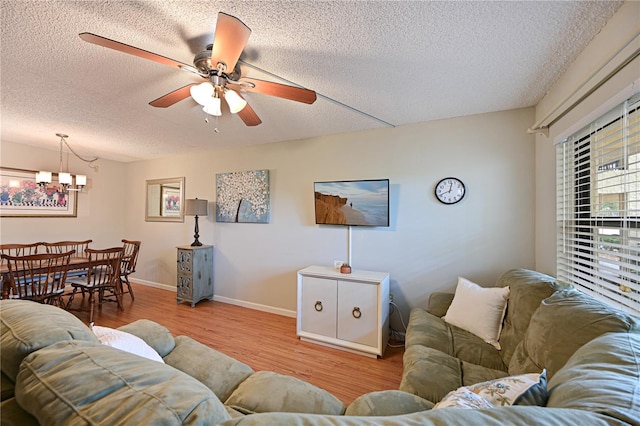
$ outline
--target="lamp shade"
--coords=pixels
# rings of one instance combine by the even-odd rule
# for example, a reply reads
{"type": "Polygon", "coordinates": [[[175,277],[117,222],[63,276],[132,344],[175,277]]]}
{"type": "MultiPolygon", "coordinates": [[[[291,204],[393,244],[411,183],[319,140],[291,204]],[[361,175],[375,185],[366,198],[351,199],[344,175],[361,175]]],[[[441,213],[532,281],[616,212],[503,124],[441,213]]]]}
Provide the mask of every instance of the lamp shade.
{"type": "Polygon", "coordinates": [[[213,95],[214,91],[214,88],[212,84],[208,82],[203,82],[203,83],[190,87],[190,93],[193,99],[201,105],[206,106],[213,95]]]}
{"type": "Polygon", "coordinates": [[[187,199],[185,207],[185,214],[193,216],[204,216],[208,215],[208,200],[195,198],[196,199],[187,199]]]}
{"type": "Polygon", "coordinates": [[[52,173],[48,171],[40,171],[36,173],[36,179],[37,183],[51,183],[52,179],[52,173]]]}
{"type": "Polygon", "coordinates": [[[211,97],[203,108],[204,112],[210,115],[217,116],[221,116],[221,104],[220,99],[215,97],[211,97]]]}
{"type": "Polygon", "coordinates": [[[232,113],[237,113],[243,109],[247,104],[247,103],[238,93],[233,90],[226,89],[225,92],[225,99],[227,102],[232,113]]]}
{"type": "Polygon", "coordinates": [[[79,186],[86,186],[87,180],[87,179],[86,175],[76,175],[76,185],[79,186]]]}
{"type": "Polygon", "coordinates": [[[72,178],[70,173],[63,172],[59,172],[61,173],[58,173],[59,183],[62,184],[67,185],[71,185],[72,183],[72,178]]]}

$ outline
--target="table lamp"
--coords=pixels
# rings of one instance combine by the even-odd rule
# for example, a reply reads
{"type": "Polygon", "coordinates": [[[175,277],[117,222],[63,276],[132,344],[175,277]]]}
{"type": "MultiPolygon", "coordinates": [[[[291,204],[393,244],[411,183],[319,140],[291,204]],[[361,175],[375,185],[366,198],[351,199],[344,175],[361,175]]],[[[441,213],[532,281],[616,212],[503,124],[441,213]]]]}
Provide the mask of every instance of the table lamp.
{"type": "Polygon", "coordinates": [[[195,224],[194,237],[195,239],[191,246],[202,246],[202,244],[199,240],[198,216],[208,216],[208,200],[203,199],[194,198],[196,199],[186,199],[185,214],[188,215],[195,216],[195,224]]]}

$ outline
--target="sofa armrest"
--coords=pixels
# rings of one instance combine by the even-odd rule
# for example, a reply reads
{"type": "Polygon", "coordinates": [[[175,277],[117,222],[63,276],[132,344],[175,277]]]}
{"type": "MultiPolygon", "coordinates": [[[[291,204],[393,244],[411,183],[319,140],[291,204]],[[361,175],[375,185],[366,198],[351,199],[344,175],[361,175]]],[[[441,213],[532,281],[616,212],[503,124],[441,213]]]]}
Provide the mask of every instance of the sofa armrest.
{"type": "Polygon", "coordinates": [[[430,294],[428,302],[428,306],[426,310],[431,314],[438,317],[443,317],[446,313],[450,305],[453,300],[454,295],[453,293],[435,292],[430,294]]]}

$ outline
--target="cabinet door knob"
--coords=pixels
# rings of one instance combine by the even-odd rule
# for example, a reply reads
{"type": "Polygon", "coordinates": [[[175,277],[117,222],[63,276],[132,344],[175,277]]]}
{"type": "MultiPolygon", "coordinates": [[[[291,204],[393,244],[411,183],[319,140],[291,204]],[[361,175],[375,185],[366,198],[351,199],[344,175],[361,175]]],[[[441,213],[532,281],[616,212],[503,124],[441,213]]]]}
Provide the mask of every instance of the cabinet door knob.
{"type": "Polygon", "coordinates": [[[316,301],[315,305],[314,307],[317,312],[321,312],[323,310],[323,306],[321,301],[316,301]]]}
{"type": "Polygon", "coordinates": [[[359,307],[354,307],[352,311],[352,314],[354,318],[359,319],[362,315],[362,314],[359,307]]]}

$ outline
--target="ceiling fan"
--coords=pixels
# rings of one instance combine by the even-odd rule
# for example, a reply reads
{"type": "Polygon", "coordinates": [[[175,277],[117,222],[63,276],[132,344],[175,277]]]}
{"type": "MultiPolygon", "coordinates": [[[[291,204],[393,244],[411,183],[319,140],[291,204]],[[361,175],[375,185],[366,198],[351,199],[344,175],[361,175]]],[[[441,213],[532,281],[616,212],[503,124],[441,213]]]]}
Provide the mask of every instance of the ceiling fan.
{"type": "Polygon", "coordinates": [[[203,110],[208,114],[220,116],[220,100],[224,97],[233,113],[237,113],[247,126],[255,126],[261,123],[260,119],[241,94],[240,90],[265,94],[308,104],[312,104],[316,99],[316,93],[308,89],[252,78],[242,77],[238,61],[252,30],[236,17],[219,12],[214,37],[214,43],[194,57],[193,66],[129,45],[87,32],[79,33],[80,38],[85,41],[197,74],[208,81],[201,84],[193,83],[184,86],[150,102],[151,106],[165,108],[185,99],[190,95],[203,106],[203,110]]]}

